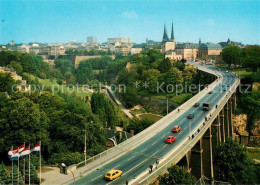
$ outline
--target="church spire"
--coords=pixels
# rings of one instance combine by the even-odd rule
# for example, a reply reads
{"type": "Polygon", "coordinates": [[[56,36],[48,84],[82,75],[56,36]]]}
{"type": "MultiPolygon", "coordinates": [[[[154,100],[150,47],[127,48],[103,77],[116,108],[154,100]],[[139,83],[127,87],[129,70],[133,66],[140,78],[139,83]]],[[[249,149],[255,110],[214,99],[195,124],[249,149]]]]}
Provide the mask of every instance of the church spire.
{"type": "Polygon", "coordinates": [[[164,25],[164,31],[163,38],[162,42],[168,42],[169,41],[169,37],[168,37],[165,24],[164,25]]]}
{"type": "Polygon", "coordinates": [[[175,38],[174,37],[174,32],[173,25],[173,21],[172,24],[171,35],[171,39],[173,42],[175,38]]]}

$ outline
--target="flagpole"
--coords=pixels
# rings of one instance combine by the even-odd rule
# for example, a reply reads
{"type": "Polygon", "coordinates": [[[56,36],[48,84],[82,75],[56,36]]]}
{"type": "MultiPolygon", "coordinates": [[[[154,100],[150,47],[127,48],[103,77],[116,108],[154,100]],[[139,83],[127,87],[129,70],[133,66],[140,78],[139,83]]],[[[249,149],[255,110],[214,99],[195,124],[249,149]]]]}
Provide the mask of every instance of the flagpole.
{"type": "MultiPolygon", "coordinates": [[[[13,159],[12,161],[12,185],[13,185],[13,159]]],[[[13,145],[12,147],[12,154],[13,152],[13,145]]],[[[11,159],[12,159],[12,158],[11,157],[11,159]]]]}
{"type": "MultiPolygon", "coordinates": [[[[19,184],[19,154],[18,157],[18,169],[17,167],[18,180],[17,184],[19,184]]],[[[18,149],[18,155],[19,153],[19,147],[18,149]]]]}
{"type": "Polygon", "coordinates": [[[30,147],[30,143],[29,145],[29,152],[30,150],[29,155],[29,185],[30,185],[30,152],[31,154],[30,147]]]}
{"type": "MultiPolygon", "coordinates": [[[[24,185],[25,185],[25,157],[24,160],[24,164],[23,168],[24,172],[23,170],[24,175],[23,173],[24,177],[24,185]]],[[[24,143],[24,148],[25,146],[25,141],[24,143]]]]}
{"type": "Polygon", "coordinates": [[[39,158],[40,168],[40,185],[41,183],[41,140],[40,143],[40,149],[39,153],[40,151],[39,155],[40,159],[39,158]]]}

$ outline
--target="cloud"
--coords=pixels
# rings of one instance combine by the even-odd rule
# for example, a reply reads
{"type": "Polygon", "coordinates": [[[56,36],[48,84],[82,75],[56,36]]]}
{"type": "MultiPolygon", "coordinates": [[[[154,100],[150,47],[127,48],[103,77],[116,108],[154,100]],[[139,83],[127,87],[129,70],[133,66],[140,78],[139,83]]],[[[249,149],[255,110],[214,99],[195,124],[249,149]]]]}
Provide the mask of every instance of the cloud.
{"type": "Polygon", "coordinates": [[[202,22],[203,25],[210,26],[214,26],[215,24],[214,20],[210,18],[207,19],[203,21],[202,22]]]}
{"type": "Polygon", "coordinates": [[[138,18],[138,16],[136,12],[134,11],[125,11],[127,12],[123,12],[122,15],[124,17],[129,19],[133,19],[138,18]]]}

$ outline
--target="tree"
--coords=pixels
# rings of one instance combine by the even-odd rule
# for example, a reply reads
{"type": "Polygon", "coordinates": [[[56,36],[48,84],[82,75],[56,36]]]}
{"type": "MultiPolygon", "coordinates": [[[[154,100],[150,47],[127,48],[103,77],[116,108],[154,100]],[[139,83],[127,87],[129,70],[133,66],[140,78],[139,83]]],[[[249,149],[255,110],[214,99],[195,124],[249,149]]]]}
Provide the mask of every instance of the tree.
{"type": "Polygon", "coordinates": [[[241,60],[243,60],[243,65],[246,67],[250,67],[254,72],[258,72],[258,71],[260,67],[260,46],[254,45],[255,46],[250,46],[246,48],[245,49],[245,57],[241,60]]]}
{"type": "Polygon", "coordinates": [[[14,165],[13,168],[13,183],[14,185],[18,185],[23,184],[23,179],[20,169],[19,170],[19,183],[18,180],[18,170],[17,165],[14,165]]]}
{"type": "Polygon", "coordinates": [[[156,92],[157,88],[158,79],[160,75],[160,71],[159,71],[156,69],[150,69],[146,71],[144,71],[144,80],[145,82],[143,83],[146,83],[151,93],[152,91],[152,93],[156,92]]]}
{"type": "Polygon", "coordinates": [[[74,71],[74,67],[71,61],[67,59],[63,59],[65,58],[61,59],[56,59],[54,63],[55,63],[55,68],[59,68],[60,69],[63,76],[65,76],[65,73],[69,72],[73,72],[74,71]]]}
{"type": "Polygon", "coordinates": [[[228,65],[230,69],[232,63],[233,65],[234,63],[235,67],[236,68],[239,63],[240,65],[241,50],[238,46],[232,45],[230,45],[228,46],[223,49],[221,54],[223,59],[226,64],[228,64],[228,65]]]}
{"type": "Polygon", "coordinates": [[[2,136],[0,140],[0,151],[7,151],[10,146],[14,145],[18,146],[23,142],[27,142],[33,144],[40,140],[47,145],[48,141],[49,134],[47,130],[49,120],[45,113],[39,109],[39,106],[27,98],[26,97],[15,100],[11,100],[8,102],[9,106],[5,107],[0,114],[0,135],[2,136]]]}
{"type": "Polygon", "coordinates": [[[172,66],[172,62],[169,58],[165,58],[167,59],[163,59],[160,63],[159,61],[158,68],[158,70],[162,73],[164,73],[170,70],[172,66]]]}
{"type": "Polygon", "coordinates": [[[91,64],[86,60],[87,61],[81,61],[77,70],[76,69],[76,73],[77,81],[81,84],[88,84],[89,81],[94,79],[94,75],[93,73],[91,64]]]}
{"type": "Polygon", "coordinates": [[[221,143],[217,148],[216,152],[215,161],[219,169],[221,169],[218,173],[219,180],[233,184],[255,184],[257,181],[257,172],[255,167],[252,161],[248,158],[247,153],[246,147],[243,146],[237,142],[231,139],[228,139],[225,143],[221,143]]]}
{"type": "Polygon", "coordinates": [[[13,68],[16,72],[17,74],[21,75],[23,71],[23,67],[22,66],[19,62],[14,61],[10,61],[12,62],[8,65],[9,68],[13,68]]]}
{"type": "Polygon", "coordinates": [[[126,127],[126,131],[127,129],[130,133],[130,130],[134,130],[135,135],[136,134],[142,131],[152,125],[154,122],[153,120],[146,118],[139,120],[141,119],[136,118],[130,121],[132,122],[126,127]]]}
{"type": "Polygon", "coordinates": [[[180,167],[176,165],[175,165],[168,168],[168,173],[165,174],[163,178],[162,176],[159,181],[163,184],[173,184],[171,185],[178,184],[195,184],[196,182],[196,178],[183,167],[180,167]]]}
{"type": "Polygon", "coordinates": [[[0,184],[2,185],[11,183],[11,179],[9,174],[7,172],[5,168],[5,166],[3,162],[0,164],[0,184]]]}
{"type": "Polygon", "coordinates": [[[13,92],[13,90],[16,91],[15,83],[16,83],[14,79],[12,78],[11,73],[0,73],[0,92],[14,93],[13,92]]]}
{"type": "Polygon", "coordinates": [[[140,99],[137,94],[136,89],[130,88],[132,87],[127,87],[125,92],[121,93],[120,94],[121,99],[123,100],[124,104],[127,108],[131,108],[135,106],[136,105],[140,104],[140,99]]]}

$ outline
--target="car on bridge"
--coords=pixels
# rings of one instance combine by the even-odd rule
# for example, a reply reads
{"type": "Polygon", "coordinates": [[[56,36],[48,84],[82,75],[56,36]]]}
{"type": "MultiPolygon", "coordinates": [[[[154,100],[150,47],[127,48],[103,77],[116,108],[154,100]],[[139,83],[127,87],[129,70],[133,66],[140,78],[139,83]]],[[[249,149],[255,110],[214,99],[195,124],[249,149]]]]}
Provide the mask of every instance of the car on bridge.
{"type": "Polygon", "coordinates": [[[168,136],[165,140],[165,142],[170,144],[174,142],[176,139],[176,137],[172,136],[168,136]]]}
{"type": "Polygon", "coordinates": [[[194,118],[194,114],[190,114],[186,117],[189,119],[193,119],[194,118]]]}
{"type": "Polygon", "coordinates": [[[177,133],[178,132],[182,129],[181,128],[180,126],[175,126],[172,130],[172,131],[177,133]]]}
{"type": "Polygon", "coordinates": [[[119,177],[123,174],[123,171],[114,169],[113,169],[109,171],[108,171],[105,176],[105,178],[104,176],[105,180],[107,180],[111,181],[119,177]]]}
{"type": "Polygon", "coordinates": [[[194,104],[194,107],[199,107],[200,106],[200,102],[199,104],[198,102],[194,104]]]}

